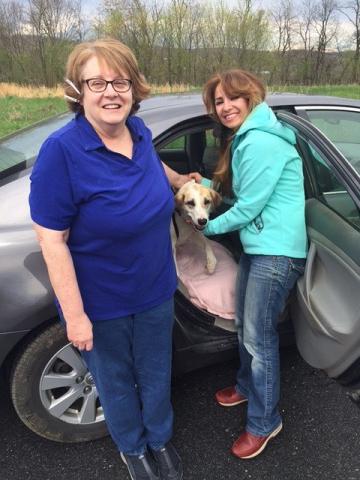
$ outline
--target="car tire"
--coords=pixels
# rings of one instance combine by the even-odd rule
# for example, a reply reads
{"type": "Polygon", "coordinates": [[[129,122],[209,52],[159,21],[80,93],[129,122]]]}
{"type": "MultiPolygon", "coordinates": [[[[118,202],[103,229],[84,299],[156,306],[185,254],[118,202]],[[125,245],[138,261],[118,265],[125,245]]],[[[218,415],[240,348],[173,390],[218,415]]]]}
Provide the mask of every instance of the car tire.
{"type": "Polygon", "coordinates": [[[10,389],[12,401],[18,416],[27,427],[37,434],[47,439],[60,442],[71,443],[88,441],[103,437],[108,434],[96,388],[91,375],[77,350],[68,342],[65,331],[59,321],[47,327],[37,335],[29,340],[19,353],[14,363],[10,376],[10,389]]]}

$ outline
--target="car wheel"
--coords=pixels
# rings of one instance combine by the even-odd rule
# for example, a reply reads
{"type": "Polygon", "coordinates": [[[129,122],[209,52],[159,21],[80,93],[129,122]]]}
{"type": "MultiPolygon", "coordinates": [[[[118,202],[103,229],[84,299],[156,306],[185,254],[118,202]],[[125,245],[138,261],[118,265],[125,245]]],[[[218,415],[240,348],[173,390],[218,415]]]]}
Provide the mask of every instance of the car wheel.
{"type": "Polygon", "coordinates": [[[29,341],[19,354],[12,370],[10,380],[10,388],[12,400],[17,413],[24,424],[37,434],[51,440],[69,443],[87,441],[102,437],[108,434],[105,423],[103,411],[99,401],[97,390],[92,377],[79,353],[68,341],[63,326],[58,322],[51,325],[29,341]]]}

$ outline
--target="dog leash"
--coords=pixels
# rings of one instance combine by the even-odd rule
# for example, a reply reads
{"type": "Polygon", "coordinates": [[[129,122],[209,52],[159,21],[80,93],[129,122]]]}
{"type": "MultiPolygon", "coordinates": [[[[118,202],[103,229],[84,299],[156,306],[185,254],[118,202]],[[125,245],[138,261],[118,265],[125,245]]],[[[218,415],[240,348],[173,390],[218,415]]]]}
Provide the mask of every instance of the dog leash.
{"type": "Polygon", "coordinates": [[[179,229],[177,223],[176,224],[175,211],[172,215],[172,221],[174,226],[176,237],[179,238],[179,229]]]}

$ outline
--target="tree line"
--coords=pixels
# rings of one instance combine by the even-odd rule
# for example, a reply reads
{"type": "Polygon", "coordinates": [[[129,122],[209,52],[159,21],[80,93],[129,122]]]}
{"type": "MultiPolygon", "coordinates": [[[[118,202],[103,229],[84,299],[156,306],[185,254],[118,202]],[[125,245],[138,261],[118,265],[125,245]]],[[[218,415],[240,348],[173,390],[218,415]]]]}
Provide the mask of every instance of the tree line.
{"type": "Polygon", "coordinates": [[[82,0],[0,0],[0,81],[39,84],[53,86],[62,81],[66,57],[75,44],[83,40],[110,36],[121,40],[133,50],[148,81],[157,83],[201,85],[215,71],[236,67],[248,69],[261,76],[270,84],[358,83],[360,78],[360,0],[277,0],[268,9],[260,8],[254,0],[225,1],[221,0],[102,0],[98,15],[88,19],[83,10],[82,0]]]}

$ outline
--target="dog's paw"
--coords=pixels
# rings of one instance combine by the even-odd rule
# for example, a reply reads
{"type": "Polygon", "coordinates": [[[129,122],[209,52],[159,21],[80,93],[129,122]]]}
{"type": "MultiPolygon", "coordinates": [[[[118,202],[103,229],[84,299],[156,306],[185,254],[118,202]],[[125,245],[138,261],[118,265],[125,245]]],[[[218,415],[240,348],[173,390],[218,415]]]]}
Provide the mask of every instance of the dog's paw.
{"type": "Polygon", "coordinates": [[[215,270],[217,262],[216,263],[216,258],[215,260],[211,260],[207,262],[206,267],[207,270],[209,274],[213,274],[215,270]]]}

